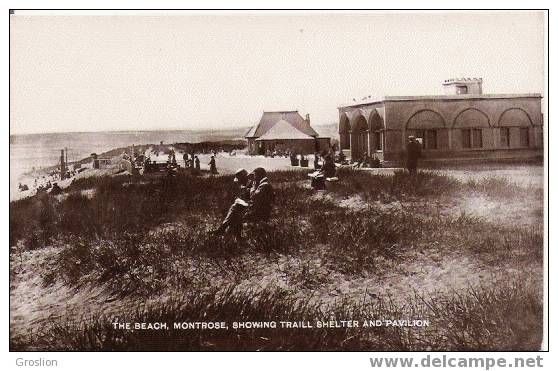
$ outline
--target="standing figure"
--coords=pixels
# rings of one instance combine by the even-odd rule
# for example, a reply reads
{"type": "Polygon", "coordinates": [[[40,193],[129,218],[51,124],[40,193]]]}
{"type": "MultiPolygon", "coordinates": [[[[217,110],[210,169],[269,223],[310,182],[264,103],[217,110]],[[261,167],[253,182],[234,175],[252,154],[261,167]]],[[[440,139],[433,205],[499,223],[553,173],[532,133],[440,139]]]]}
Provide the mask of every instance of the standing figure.
{"type": "Polygon", "coordinates": [[[209,163],[210,168],[210,172],[212,175],[217,174],[218,174],[216,166],[215,156],[213,154],[209,163]]]}
{"type": "Polygon", "coordinates": [[[200,161],[197,155],[195,156],[194,157],[194,161],[191,162],[194,163],[195,161],[195,168],[198,172],[200,169],[200,161]]]}
{"type": "Polygon", "coordinates": [[[413,135],[408,137],[409,140],[406,146],[406,166],[408,170],[410,175],[416,175],[418,160],[421,156],[421,145],[413,135]]]}

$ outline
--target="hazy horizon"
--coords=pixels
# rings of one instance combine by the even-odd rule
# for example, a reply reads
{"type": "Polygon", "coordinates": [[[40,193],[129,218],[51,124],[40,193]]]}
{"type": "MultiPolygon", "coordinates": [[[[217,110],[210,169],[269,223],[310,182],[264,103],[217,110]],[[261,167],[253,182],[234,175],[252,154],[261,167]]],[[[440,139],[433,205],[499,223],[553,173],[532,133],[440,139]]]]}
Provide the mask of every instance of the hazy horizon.
{"type": "Polygon", "coordinates": [[[404,95],[439,95],[443,80],[456,77],[483,77],[483,91],[488,94],[544,93],[544,12],[384,13],[367,14],[327,13],[275,15],[271,14],[183,15],[57,16],[10,15],[10,129],[12,135],[67,132],[210,130],[236,130],[256,124],[264,110],[298,110],[302,116],[309,112],[313,126],[329,125],[338,121],[337,107],[365,96],[404,95]]]}
{"type": "MultiPolygon", "coordinates": [[[[21,135],[30,135],[53,134],[68,134],[91,133],[111,133],[109,132],[118,133],[145,132],[163,132],[182,131],[195,133],[218,132],[225,132],[229,131],[242,130],[247,130],[252,126],[242,126],[240,127],[228,127],[222,128],[200,129],[181,129],[149,128],[141,130],[117,130],[119,129],[111,130],[112,129],[104,130],[96,130],[64,131],[52,131],[21,133],[11,133],[10,131],[10,136],[21,135]]],[[[315,124],[311,125],[316,128],[325,127],[333,125],[337,125],[336,121],[331,123],[315,124]]]]}
{"type": "Polygon", "coordinates": [[[250,127],[248,126],[244,127],[219,128],[209,129],[171,129],[150,128],[139,130],[126,130],[128,129],[121,130],[117,129],[111,130],[112,129],[104,130],[96,130],[64,131],[48,131],[40,132],[18,133],[10,133],[10,136],[19,135],[29,135],[52,134],[68,134],[91,133],[111,133],[109,132],[118,133],[145,132],[170,131],[181,131],[197,133],[199,132],[224,131],[231,131],[247,129],[250,127]]]}

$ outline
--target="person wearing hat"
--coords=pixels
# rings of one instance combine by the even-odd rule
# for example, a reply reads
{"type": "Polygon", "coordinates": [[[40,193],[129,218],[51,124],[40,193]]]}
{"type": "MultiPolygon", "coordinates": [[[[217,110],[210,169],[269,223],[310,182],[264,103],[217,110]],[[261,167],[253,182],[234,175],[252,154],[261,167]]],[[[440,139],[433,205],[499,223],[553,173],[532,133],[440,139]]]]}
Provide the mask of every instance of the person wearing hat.
{"type": "Polygon", "coordinates": [[[274,197],[274,191],[267,177],[267,174],[264,168],[258,167],[252,172],[253,176],[253,185],[250,194],[250,200],[248,209],[245,216],[245,220],[259,223],[261,222],[265,222],[270,218],[274,197]]]}
{"type": "Polygon", "coordinates": [[[408,170],[410,175],[416,175],[418,160],[421,156],[421,144],[416,140],[415,136],[411,135],[408,138],[408,142],[406,146],[406,166],[408,170]]]}
{"type": "Polygon", "coordinates": [[[235,176],[233,180],[235,184],[239,187],[239,194],[238,199],[239,199],[247,203],[250,199],[252,185],[253,181],[252,182],[253,177],[242,167],[235,172],[235,176]]]}
{"type": "MultiPolygon", "coordinates": [[[[194,169],[195,168],[195,164],[196,160],[197,160],[199,164],[199,160],[196,155],[195,156],[193,149],[190,154],[190,156],[191,160],[189,164],[190,164],[190,168],[194,169]]],[[[199,170],[198,168],[197,170],[199,170]]]]}
{"type": "Polygon", "coordinates": [[[260,167],[255,169],[249,176],[245,169],[239,169],[235,174],[235,181],[240,187],[240,195],[231,206],[223,222],[219,228],[212,233],[219,234],[226,232],[231,232],[238,240],[241,236],[243,220],[256,223],[266,222],[270,218],[274,196],[273,189],[267,177],[265,169],[260,167]],[[249,181],[252,175],[253,180],[249,181]]]}
{"type": "Polygon", "coordinates": [[[248,208],[251,194],[251,184],[249,175],[246,169],[240,168],[235,173],[234,182],[238,188],[238,196],[230,207],[224,220],[220,226],[212,233],[219,234],[228,231],[237,237],[240,237],[242,229],[242,222],[243,216],[247,208],[248,208]]]}

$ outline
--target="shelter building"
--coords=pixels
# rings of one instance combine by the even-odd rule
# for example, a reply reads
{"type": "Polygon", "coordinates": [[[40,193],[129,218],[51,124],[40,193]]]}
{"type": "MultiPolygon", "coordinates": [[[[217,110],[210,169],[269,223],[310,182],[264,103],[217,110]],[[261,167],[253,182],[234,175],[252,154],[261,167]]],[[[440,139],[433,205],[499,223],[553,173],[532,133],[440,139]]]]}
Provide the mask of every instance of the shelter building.
{"type": "Polygon", "coordinates": [[[423,145],[422,157],[424,161],[441,162],[492,159],[525,159],[543,156],[543,116],[541,112],[541,94],[482,94],[482,78],[462,78],[446,80],[443,84],[444,95],[410,96],[386,96],[380,99],[367,99],[338,108],[339,114],[339,123],[340,147],[347,157],[358,159],[366,153],[388,163],[400,163],[403,158],[408,135],[415,135],[423,145]]]}
{"type": "Polygon", "coordinates": [[[248,130],[245,136],[248,142],[248,150],[250,155],[262,155],[269,151],[272,152],[276,151],[281,152],[289,151],[298,154],[309,154],[318,151],[329,150],[330,146],[330,138],[320,136],[310,125],[310,118],[307,113],[306,119],[302,118],[298,111],[274,111],[272,112],[264,112],[259,122],[248,130]]]}

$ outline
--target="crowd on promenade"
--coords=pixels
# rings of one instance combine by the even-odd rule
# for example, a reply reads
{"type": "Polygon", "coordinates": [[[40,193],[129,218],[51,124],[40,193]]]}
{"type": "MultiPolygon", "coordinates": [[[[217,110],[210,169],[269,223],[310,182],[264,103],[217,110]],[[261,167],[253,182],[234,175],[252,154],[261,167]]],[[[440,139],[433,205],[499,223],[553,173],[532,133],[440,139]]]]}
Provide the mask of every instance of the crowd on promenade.
{"type": "MultiPolygon", "coordinates": [[[[256,167],[250,174],[245,168],[239,168],[234,175],[234,185],[237,195],[220,226],[211,233],[218,235],[226,235],[239,240],[242,236],[243,224],[257,224],[266,226],[273,210],[274,192],[266,171],[263,167],[256,167]]],[[[333,182],[337,180],[337,166],[344,165],[359,168],[375,165],[379,166],[379,160],[366,155],[350,164],[345,157],[342,151],[336,153],[332,150],[313,154],[313,161],[314,172],[309,174],[311,181],[311,187],[316,190],[325,190],[327,181],[333,182]]],[[[56,181],[62,178],[71,178],[75,176],[75,169],[74,174],[68,173],[62,177],[59,171],[52,171],[45,175],[35,178],[33,188],[38,192],[45,191],[55,195],[61,193],[61,189],[56,181]]],[[[418,160],[421,156],[421,145],[414,136],[409,136],[405,150],[406,166],[410,175],[416,174],[418,160]]],[[[160,153],[154,153],[147,151],[142,154],[129,155],[125,152],[120,156],[121,160],[126,161],[135,166],[141,166],[145,169],[157,163],[161,158],[160,153]]],[[[201,162],[197,153],[184,151],[181,154],[184,168],[189,170],[193,173],[201,173],[201,162]]],[[[180,167],[177,160],[177,153],[173,147],[162,156],[166,156],[166,162],[161,161],[161,165],[165,166],[169,175],[177,175],[171,171],[180,167]]],[[[217,151],[211,151],[208,164],[210,176],[219,174],[217,167],[217,151]]],[[[20,192],[29,190],[29,186],[19,183],[20,192]]],[[[291,165],[294,165],[295,154],[287,153],[291,158],[291,165]]],[[[306,158],[301,155],[296,157],[299,161],[306,158]]],[[[228,157],[235,156],[230,152],[228,157]]]]}

